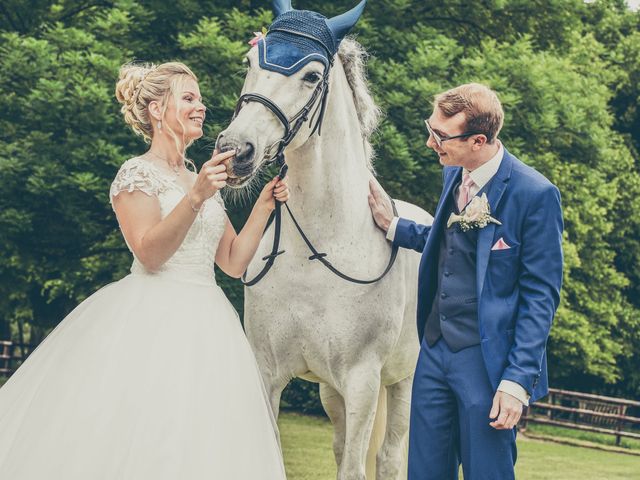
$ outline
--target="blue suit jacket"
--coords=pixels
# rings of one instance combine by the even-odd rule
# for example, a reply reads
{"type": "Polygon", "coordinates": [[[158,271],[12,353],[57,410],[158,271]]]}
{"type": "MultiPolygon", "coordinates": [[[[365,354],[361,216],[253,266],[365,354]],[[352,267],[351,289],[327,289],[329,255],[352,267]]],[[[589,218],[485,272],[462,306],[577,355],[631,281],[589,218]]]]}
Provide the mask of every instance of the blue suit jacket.
{"type": "MultiPolygon", "coordinates": [[[[533,401],[549,393],[546,364],[546,344],[553,318],[559,302],[563,268],[562,239],[563,224],[559,190],[538,172],[522,163],[505,149],[500,167],[488,186],[487,194],[492,216],[500,221],[502,225],[490,224],[478,231],[476,278],[477,282],[478,318],[481,347],[488,375],[495,390],[502,379],[516,382],[525,388],[533,401]],[[492,247],[500,237],[512,248],[492,251],[492,247]]],[[[444,188],[430,228],[405,219],[398,220],[394,241],[397,245],[422,252],[419,274],[417,321],[419,339],[422,340],[426,320],[430,312],[437,287],[438,259],[441,236],[446,227],[447,219],[443,210],[445,200],[460,181],[462,167],[444,167],[444,188]]]]}

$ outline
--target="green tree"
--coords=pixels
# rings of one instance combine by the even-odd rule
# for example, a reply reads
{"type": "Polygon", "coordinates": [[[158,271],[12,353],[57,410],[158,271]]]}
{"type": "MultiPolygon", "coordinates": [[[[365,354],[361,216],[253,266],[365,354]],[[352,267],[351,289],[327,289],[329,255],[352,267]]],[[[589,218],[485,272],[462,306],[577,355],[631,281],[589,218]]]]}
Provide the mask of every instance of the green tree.
{"type": "MultiPolygon", "coordinates": [[[[640,134],[638,109],[640,70],[640,15],[626,9],[622,0],[472,0],[467,2],[383,0],[370,3],[354,32],[370,52],[369,73],[372,89],[386,116],[375,139],[378,175],[390,193],[434,211],[441,187],[441,168],[424,144],[426,137],[422,120],[430,114],[432,95],[462,82],[483,81],[498,91],[505,105],[506,120],[502,138],[507,148],[555,182],[562,192],[565,214],[565,281],[562,300],[550,341],[551,371],[554,385],[640,395],[640,294],[640,222],[637,216],[640,188],[637,169],[640,134]]],[[[209,109],[205,137],[189,151],[198,164],[208,158],[218,132],[228,123],[243,81],[242,58],[252,32],[270,24],[272,16],[267,1],[130,0],[102,1],[67,0],[22,2],[7,0],[0,7],[0,198],[0,336],[22,336],[37,342],[85,296],[126,272],[130,260],[108,202],[108,186],[121,162],[145,148],[122,122],[113,94],[119,64],[133,60],[155,61],[182,60],[196,71],[209,109]]],[[[354,1],[301,0],[293,5],[335,15],[353,6],[354,1]]],[[[221,275],[218,279],[238,310],[242,309],[242,285],[221,275]]],[[[231,205],[232,220],[240,227],[249,206],[231,205]]]]}

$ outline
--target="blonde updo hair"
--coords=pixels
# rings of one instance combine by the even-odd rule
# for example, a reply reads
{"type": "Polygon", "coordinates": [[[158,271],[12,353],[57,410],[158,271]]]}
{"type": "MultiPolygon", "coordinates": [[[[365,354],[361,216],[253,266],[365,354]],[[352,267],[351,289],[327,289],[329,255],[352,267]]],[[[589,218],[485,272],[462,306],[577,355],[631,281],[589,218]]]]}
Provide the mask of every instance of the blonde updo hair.
{"type": "Polygon", "coordinates": [[[197,77],[187,66],[179,62],[169,62],[158,65],[150,64],[125,64],[121,66],[115,92],[118,102],[122,104],[121,111],[123,113],[125,122],[130,125],[135,133],[144,137],[145,141],[149,143],[153,136],[152,119],[149,112],[149,104],[153,101],[159,102],[162,106],[162,120],[165,113],[170,95],[177,95],[185,81],[190,78],[198,82],[197,77]]]}

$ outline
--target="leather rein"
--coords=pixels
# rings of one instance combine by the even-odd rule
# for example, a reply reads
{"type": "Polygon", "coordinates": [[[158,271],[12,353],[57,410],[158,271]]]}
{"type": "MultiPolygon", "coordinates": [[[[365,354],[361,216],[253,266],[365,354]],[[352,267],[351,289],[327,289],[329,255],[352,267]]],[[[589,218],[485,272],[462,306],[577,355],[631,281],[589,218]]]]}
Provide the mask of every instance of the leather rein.
{"type": "MultiPolygon", "coordinates": [[[[311,117],[311,123],[316,122],[309,136],[310,137],[317,131],[321,135],[321,126],[326,108],[329,85],[329,71],[333,61],[325,70],[322,80],[316,87],[309,100],[296,115],[289,120],[282,110],[268,98],[256,93],[248,93],[241,95],[237,102],[233,119],[237,116],[244,104],[251,102],[261,103],[279,119],[284,128],[283,137],[268,148],[267,155],[277,146],[277,152],[267,161],[267,165],[274,163],[279,167],[278,177],[281,179],[285,178],[288,168],[285,158],[284,151],[294,138],[302,126],[309,118],[309,114],[318,100],[320,100],[311,117]]],[[[353,278],[339,271],[325,258],[328,254],[318,252],[306,235],[288,206],[285,202],[284,204],[296,228],[312,254],[308,259],[320,261],[323,265],[340,278],[358,284],[372,284],[382,279],[391,269],[397,257],[398,246],[393,246],[389,261],[383,272],[375,278],[367,280],[353,278]]],[[[243,284],[248,287],[255,285],[264,277],[274,264],[277,257],[286,252],[279,249],[282,220],[282,202],[275,200],[275,210],[272,217],[275,222],[274,238],[271,252],[261,259],[266,262],[260,272],[251,280],[246,280],[246,271],[242,278],[243,284]]],[[[391,199],[394,215],[398,216],[395,204],[391,199]]]]}

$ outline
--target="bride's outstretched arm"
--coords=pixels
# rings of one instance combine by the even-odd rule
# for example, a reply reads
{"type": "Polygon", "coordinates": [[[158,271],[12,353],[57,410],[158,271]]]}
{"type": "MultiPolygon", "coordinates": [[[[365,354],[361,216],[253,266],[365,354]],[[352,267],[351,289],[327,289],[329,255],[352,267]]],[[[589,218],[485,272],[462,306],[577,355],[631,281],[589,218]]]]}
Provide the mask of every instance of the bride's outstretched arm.
{"type": "Polygon", "coordinates": [[[136,190],[129,192],[120,192],[113,200],[114,209],[124,237],[138,259],[148,270],[153,271],[159,269],[176,251],[182,243],[204,201],[209,198],[226,185],[226,167],[219,163],[232,156],[233,151],[221,154],[214,154],[213,158],[204,164],[193,187],[168,215],[162,220],[158,198],[136,190]]]}
{"type": "Polygon", "coordinates": [[[265,185],[248,219],[241,231],[237,234],[227,217],[225,232],[218,246],[216,254],[216,263],[226,274],[239,279],[247,268],[257,249],[269,217],[275,206],[275,200],[286,202],[290,196],[286,177],[283,181],[276,177],[265,185]]]}

